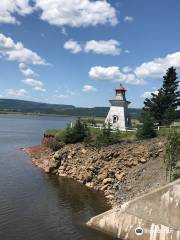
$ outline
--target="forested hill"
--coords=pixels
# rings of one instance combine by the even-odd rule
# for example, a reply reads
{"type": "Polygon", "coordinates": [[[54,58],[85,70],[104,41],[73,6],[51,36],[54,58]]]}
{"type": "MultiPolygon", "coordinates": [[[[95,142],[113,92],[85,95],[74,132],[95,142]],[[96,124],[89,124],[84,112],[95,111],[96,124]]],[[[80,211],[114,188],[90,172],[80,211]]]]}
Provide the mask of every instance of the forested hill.
{"type": "MultiPolygon", "coordinates": [[[[20,100],[8,99],[0,99],[0,111],[3,112],[11,112],[39,114],[53,114],[71,116],[91,116],[104,117],[106,116],[109,109],[109,107],[98,107],[90,108],[76,107],[72,105],[54,104],[41,103],[29,101],[20,100]]],[[[129,108],[129,112],[132,118],[137,118],[139,117],[141,113],[141,109],[131,108],[129,108]]]]}

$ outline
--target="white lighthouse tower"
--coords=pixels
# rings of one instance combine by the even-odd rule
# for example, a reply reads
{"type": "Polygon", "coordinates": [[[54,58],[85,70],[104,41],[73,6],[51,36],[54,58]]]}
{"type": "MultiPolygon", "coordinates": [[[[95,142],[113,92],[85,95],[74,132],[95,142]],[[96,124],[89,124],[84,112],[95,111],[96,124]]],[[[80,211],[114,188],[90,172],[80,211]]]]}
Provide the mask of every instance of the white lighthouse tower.
{"type": "Polygon", "coordinates": [[[109,112],[106,118],[105,123],[106,124],[110,123],[112,129],[118,129],[124,131],[128,128],[131,127],[131,122],[130,117],[128,114],[128,106],[130,103],[130,102],[126,100],[126,96],[125,95],[126,90],[120,83],[120,85],[119,87],[115,89],[116,95],[114,100],[109,100],[109,101],[111,105],[109,112]]]}

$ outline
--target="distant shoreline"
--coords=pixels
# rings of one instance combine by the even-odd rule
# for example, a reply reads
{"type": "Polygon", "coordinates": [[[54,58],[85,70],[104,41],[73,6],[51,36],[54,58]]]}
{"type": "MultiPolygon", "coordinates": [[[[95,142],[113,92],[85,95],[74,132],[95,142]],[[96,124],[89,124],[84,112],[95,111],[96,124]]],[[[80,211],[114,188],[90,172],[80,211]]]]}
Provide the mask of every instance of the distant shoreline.
{"type": "MultiPolygon", "coordinates": [[[[20,115],[35,116],[47,116],[62,117],[70,117],[79,118],[77,117],[84,118],[91,118],[91,116],[87,116],[71,115],[64,115],[56,114],[40,113],[30,113],[26,112],[28,113],[20,112],[6,112],[0,111],[0,115],[20,115]]],[[[102,117],[96,116],[92,116],[98,118],[104,118],[102,117]]]]}

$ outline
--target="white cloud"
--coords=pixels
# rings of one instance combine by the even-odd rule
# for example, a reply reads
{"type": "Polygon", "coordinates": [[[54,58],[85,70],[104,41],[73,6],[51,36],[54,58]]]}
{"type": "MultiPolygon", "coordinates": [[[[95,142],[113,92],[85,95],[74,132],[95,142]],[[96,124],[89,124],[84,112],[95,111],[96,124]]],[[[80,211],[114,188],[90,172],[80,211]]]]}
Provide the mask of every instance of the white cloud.
{"type": "Polygon", "coordinates": [[[30,68],[25,64],[24,63],[20,63],[19,66],[19,68],[22,74],[26,77],[30,77],[37,76],[37,74],[30,68]]]}
{"type": "Polygon", "coordinates": [[[106,41],[102,40],[99,41],[93,40],[86,42],[85,46],[84,51],[88,53],[88,52],[92,52],[98,54],[103,54],[116,55],[120,55],[121,51],[121,49],[119,47],[120,45],[118,41],[114,40],[111,39],[106,41]]]}
{"type": "Polygon", "coordinates": [[[150,98],[153,96],[151,94],[153,93],[157,95],[159,91],[157,90],[151,92],[149,91],[144,92],[141,96],[143,98],[150,98]]]}
{"type": "Polygon", "coordinates": [[[100,0],[65,0],[0,0],[0,23],[5,23],[16,24],[20,22],[17,19],[18,15],[24,16],[32,13],[39,10],[40,12],[39,14],[41,19],[53,25],[60,26],[83,27],[91,26],[95,26],[98,24],[102,24],[109,23],[112,25],[117,25],[118,21],[115,8],[109,3],[105,0],[104,1],[100,0]]]}
{"type": "Polygon", "coordinates": [[[176,53],[169,54],[164,58],[157,58],[152,61],[143,63],[135,69],[135,72],[137,76],[145,78],[151,77],[160,78],[164,75],[167,69],[172,66],[178,69],[180,69],[180,52],[174,52],[176,53]]]}
{"type": "Polygon", "coordinates": [[[180,52],[174,52],[176,53],[168,54],[166,57],[162,58],[157,58],[152,61],[148,62],[145,62],[133,69],[127,66],[121,69],[117,66],[104,67],[98,66],[92,67],[89,72],[89,76],[94,79],[99,80],[121,81],[124,82],[131,84],[142,84],[146,83],[146,80],[151,78],[158,79],[162,78],[163,76],[166,72],[168,68],[172,66],[174,67],[178,70],[180,70],[180,52]]]}
{"type": "Polygon", "coordinates": [[[22,62],[26,63],[30,63],[36,65],[42,65],[46,64],[45,60],[40,57],[37,53],[32,51],[32,50],[25,48],[21,42],[19,42],[15,43],[10,37],[6,37],[6,36],[0,33],[0,55],[5,57],[7,60],[12,61],[22,62]]]}
{"type": "Polygon", "coordinates": [[[33,12],[33,7],[30,6],[30,0],[1,0],[0,3],[0,23],[9,23],[14,24],[18,23],[17,19],[16,19],[15,15],[20,14],[18,15],[24,16],[33,12]]]}
{"type": "Polygon", "coordinates": [[[82,51],[81,45],[77,42],[72,40],[68,40],[70,41],[65,42],[64,47],[65,48],[63,49],[70,50],[70,52],[74,54],[78,53],[82,51]]]}
{"type": "Polygon", "coordinates": [[[84,85],[82,91],[87,92],[97,91],[97,89],[91,85],[84,85]]]}
{"type": "Polygon", "coordinates": [[[71,53],[77,53],[83,51],[87,53],[92,52],[96,54],[116,55],[120,55],[121,51],[120,46],[119,48],[120,44],[118,41],[112,39],[110,40],[106,40],[108,41],[102,40],[99,41],[93,40],[88,41],[84,44],[82,44],[76,41],[72,40],[65,42],[64,47],[66,50],[70,50],[71,53]]]}
{"type": "Polygon", "coordinates": [[[68,35],[67,31],[65,27],[62,27],[61,32],[63,35],[68,36],[68,35]]]}
{"type": "Polygon", "coordinates": [[[6,89],[5,91],[7,96],[16,97],[26,96],[24,95],[28,92],[24,89],[6,89]]]}
{"type": "Polygon", "coordinates": [[[24,83],[30,86],[32,86],[35,91],[47,92],[46,91],[46,89],[44,89],[44,85],[42,81],[36,80],[29,78],[26,79],[21,81],[24,83]]]}
{"type": "Polygon", "coordinates": [[[107,80],[121,82],[125,82],[131,84],[144,84],[144,80],[142,79],[138,79],[134,73],[123,73],[120,69],[119,67],[115,66],[107,67],[95,66],[90,69],[89,74],[90,77],[96,80],[107,80]]]}
{"type": "Polygon", "coordinates": [[[128,73],[132,71],[132,69],[128,66],[126,66],[122,68],[122,70],[124,73],[128,73]]]}
{"type": "Polygon", "coordinates": [[[130,16],[125,16],[124,19],[125,22],[127,22],[131,23],[135,20],[134,17],[130,16]]]}
{"type": "Polygon", "coordinates": [[[78,27],[85,26],[83,27],[90,26],[95,26],[98,24],[102,24],[109,23],[112,25],[116,25],[118,21],[117,18],[115,9],[106,0],[102,1],[98,0],[99,1],[83,0],[36,0],[36,7],[40,8],[41,14],[41,19],[48,22],[50,24],[58,26],[65,26],[78,27]]]}

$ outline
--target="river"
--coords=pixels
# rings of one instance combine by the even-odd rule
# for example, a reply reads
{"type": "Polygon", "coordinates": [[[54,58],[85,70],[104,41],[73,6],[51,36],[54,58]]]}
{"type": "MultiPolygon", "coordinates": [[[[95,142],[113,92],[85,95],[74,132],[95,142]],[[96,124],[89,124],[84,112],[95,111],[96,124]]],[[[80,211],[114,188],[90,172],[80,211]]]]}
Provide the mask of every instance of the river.
{"type": "Polygon", "coordinates": [[[32,146],[40,143],[44,130],[48,128],[61,128],[75,119],[71,118],[42,116],[13,115],[0,115],[0,240],[112,240],[112,238],[90,229],[85,226],[85,222],[91,217],[108,209],[103,196],[99,193],[88,189],[80,184],[64,178],[48,176],[41,170],[34,166],[28,156],[19,150],[20,147],[32,146]]]}

